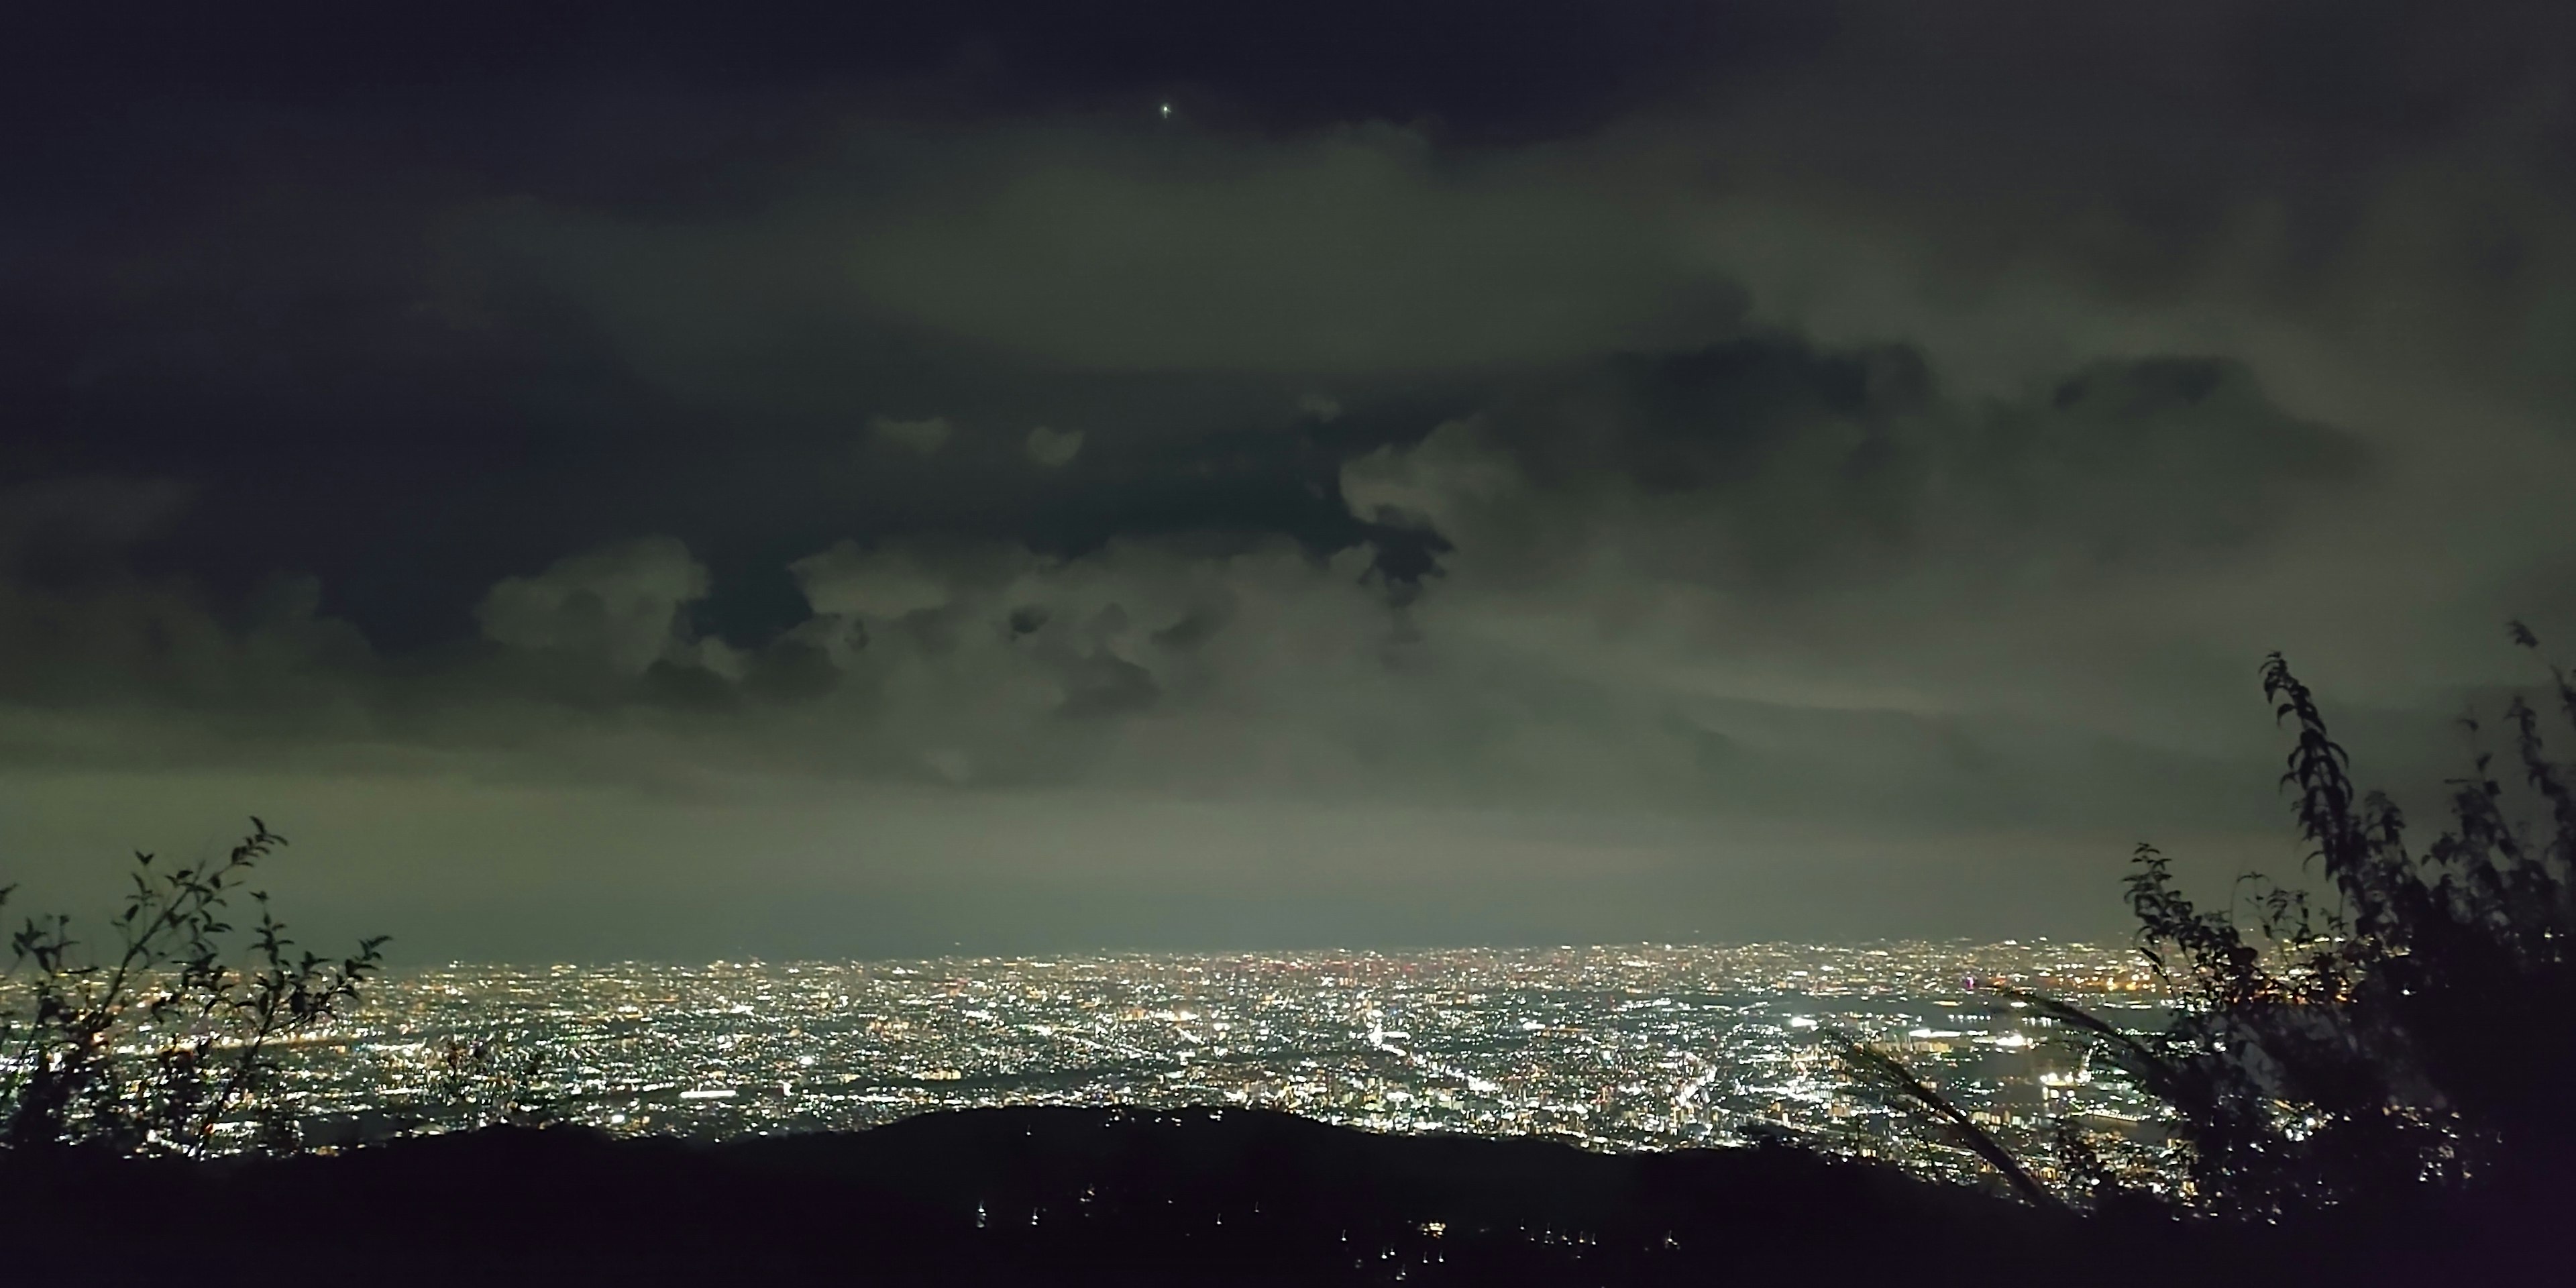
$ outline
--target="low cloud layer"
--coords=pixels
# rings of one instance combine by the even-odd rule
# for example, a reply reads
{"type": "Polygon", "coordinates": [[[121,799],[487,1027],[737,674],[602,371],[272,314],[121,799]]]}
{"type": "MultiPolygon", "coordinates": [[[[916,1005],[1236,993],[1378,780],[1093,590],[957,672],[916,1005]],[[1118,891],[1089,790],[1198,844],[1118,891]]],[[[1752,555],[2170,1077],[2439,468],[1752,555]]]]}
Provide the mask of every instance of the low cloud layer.
{"type": "MultiPolygon", "coordinates": [[[[549,26],[469,94],[435,41],[358,83],[287,68],[279,52],[171,62],[147,89],[107,67],[10,90],[67,105],[124,84],[140,107],[13,143],[26,181],[1,209],[0,381],[29,431],[0,442],[0,775],[30,881],[67,890],[100,845],[206,843],[209,808],[318,819],[336,865],[310,879],[328,918],[380,921],[436,885],[412,934],[513,956],[1045,946],[2101,929],[2118,917],[2110,866],[2140,836],[2188,840],[2211,869],[2288,858],[2254,663],[2284,648],[2348,716],[2364,771],[2415,791],[2455,767],[2448,717],[2530,678],[2501,621],[2576,640],[2564,479],[2576,478],[2576,227],[2564,13],[2501,4],[2475,21],[2415,6],[2168,6],[2132,14],[1862,5],[1572,8],[1520,33],[1425,20],[1337,78],[1282,78],[1166,32],[1102,60],[1002,9],[923,21],[846,67],[751,40],[739,73],[549,26]]],[[[65,65],[111,57],[65,33],[65,65]]]]}

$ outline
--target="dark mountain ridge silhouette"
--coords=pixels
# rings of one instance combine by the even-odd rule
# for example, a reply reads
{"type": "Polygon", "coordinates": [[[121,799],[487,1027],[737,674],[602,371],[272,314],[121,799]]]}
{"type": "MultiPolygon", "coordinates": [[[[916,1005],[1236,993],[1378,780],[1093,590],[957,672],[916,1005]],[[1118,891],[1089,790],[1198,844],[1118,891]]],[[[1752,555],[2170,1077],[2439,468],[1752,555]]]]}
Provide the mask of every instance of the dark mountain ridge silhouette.
{"type": "Polygon", "coordinates": [[[1781,1146],[1601,1156],[1551,1141],[1373,1134],[1265,1111],[1032,1108],[935,1113],[866,1132],[702,1141],[613,1138],[578,1128],[502,1129],[397,1141],[337,1155],[179,1163],[64,1155],[0,1160],[0,1211],[14,1216],[22,1272],[53,1262],[120,1282],[690,1284],[1691,1284],[1897,1277],[1909,1282],[2384,1282],[2435,1256],[2457,1273],[2460,1239],[2361,1242],[2135,1218],[2078,1217],[1781,1146]]]}

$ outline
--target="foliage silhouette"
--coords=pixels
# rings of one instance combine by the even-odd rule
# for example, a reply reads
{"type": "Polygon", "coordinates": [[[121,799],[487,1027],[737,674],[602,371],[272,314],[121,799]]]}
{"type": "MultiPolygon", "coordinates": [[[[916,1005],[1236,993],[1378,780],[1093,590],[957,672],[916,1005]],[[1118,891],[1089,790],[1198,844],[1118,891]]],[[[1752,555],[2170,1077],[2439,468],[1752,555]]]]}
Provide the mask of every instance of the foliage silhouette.
{"type": "Polygon", "coordinates": [[[1858,1083],[1889,1100],[1928,1112],[1965,1147],[1992,1166],[2016,1194],[2038,1206],[2056,1206],[2059,1200],[2010,1151],[1968,1113],[1927,1084],[1894,1057],[1837,1029],[1825,1035],[1838,1046],[1847,1070],[1858,1083]]]}
{"type": "Polygon", "coordinates": [[[297,1125],[269,1095],[278,1073],[275,1044],[315,1029],[355,1000],[365,980],[379,970],[383,936],[362,939],[353,955],[334,961],[297,949],[270,909],[266,892],[245,885],[259,862],[286,843],[253,816],[252,831],[221,858],[157,867],[154,855],[138,852],[123,909],[108,922],[116,939],[112,955],[93,953],[66,915],[30,916],[12,938],[5,1007],[0,1007],[0,1146],[16,1151],[80,1145],[116,1153],[205,1157],[241,1135],[252,1148],[281,1153],[297,1146],[297,1125]],[[241,894],[257,908],[257,922],[240,932],[227,919],[241,894]]]}
{"type": "MultiPolygon", "coordinates": [[[[2306,890],[2248,877],[2250,926],[2223,910],[2203,909],[2180,891],[2162,852],[2141,843],[2125,886],[2143,954],[2178,1003],[2162,1030],[2133,1034],[2059,997],[2005,989],[2126,1070],[2166,1111],[2174,1202],[2200,1213],[2268,1221],[2329,1209],[2396,1210],[2475,1185],[2542,1193],[2564,1182],[2576,1129],[2562,1081],[2576,1058],[2576,796],[2567,767],[2548,757],[2538,709],[2517,695],[2503,713],[2525,793],[2509,793],[2480,747],[2469,776],[2448,781],[2449,826],[2420,853],[2407,847],[2405,818],[2386,793],[2358,791],[2314,695],[2277,652],[2261,668],[2265,694],[2296,735],[2282,780],[2334,905],[2320,908],[2306,890]],[[2515,795],[2543,820],[2516,819],[2515,795]]],[[[1883,1052],[1846,1040],[1845,1060],[1858,1082],[1974,1130],[1957,1109],[1883,1052]]],[[[2079,1130],[2059,1123],[2059,1169],[2088,1205],[2145,1197],[2109,1177],[2079,1130]]],[[[1968,1143],[2025,1193],[2033,1169],[1980,1131],[1968,1143]]],[[[2560,713],[2576,724],[2576,684],[2556,665],[2547,667],[2560,713]]],[[[2538,639],[2518,621],[2508,628],[2513,643],[2536,651],[2538,639]]]]}

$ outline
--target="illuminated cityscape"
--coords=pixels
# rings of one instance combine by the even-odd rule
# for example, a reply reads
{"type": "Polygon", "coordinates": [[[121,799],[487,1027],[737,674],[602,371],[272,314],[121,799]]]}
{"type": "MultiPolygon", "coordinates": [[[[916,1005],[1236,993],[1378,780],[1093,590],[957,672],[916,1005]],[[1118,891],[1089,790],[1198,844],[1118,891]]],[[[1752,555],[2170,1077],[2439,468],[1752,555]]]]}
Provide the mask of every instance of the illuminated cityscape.
{"type": "Polygon", "coordinates": [[[2009,1142],[2072,1119],[2114,1149],[2135,1149],[2154,1128],[2145,1100],[2040,1017],[1993,989],[1998,983],[2061,994],[2134,1027],[2156,1022],[2156,994],[2134,950],[2065,943],[1782,945],[952,959],[904,962],[513,967],[460,965],[397,974],[372,987],[362,1009],[287,1053],[287,1097],[318,1142],[487,1122],[512,1101],[537,1116],[619,1132],[712,1136],[860,1128],[930,1111],[997,1105],[1260,1106],[1380,1131],[1546,1136],[1611,1151],[1741,1143],[1774,1134],[1955,1176],[1977,1171],[1966,1152],[1851,1084],[1836,1060],[1835,1033],[1879,1043],[2009,1142]]]}

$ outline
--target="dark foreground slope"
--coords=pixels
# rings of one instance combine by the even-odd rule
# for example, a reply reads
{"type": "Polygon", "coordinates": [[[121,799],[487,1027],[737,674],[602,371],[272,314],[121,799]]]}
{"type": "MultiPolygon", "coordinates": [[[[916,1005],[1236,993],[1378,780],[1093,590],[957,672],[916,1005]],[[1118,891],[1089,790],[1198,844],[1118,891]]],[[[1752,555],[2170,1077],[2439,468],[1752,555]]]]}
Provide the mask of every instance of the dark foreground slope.
{"type": "Polygon", "coordinates": [[[1548,1142],[1380,1136],[1266,1112],[1029,1109],[936,1114],[870,1132],[699,1144],[609,1139],[578,1130],[496,1131],[394,1143],[339,1156],[192,1166],[68,1159],[0,1166],[0,1219],[20,1281],[51,1263],[91,1282],[702,1284],[812,1283],[1419,1284],[1692,1284],[1880,1281],[2081,1283],[2352,1282],[2398,1277],[2401,1261],[2293,1252],[2273,1240],[2054,1216],[1873,1168],[1769,1149],[1601,1157],[1548,1142]]]}

